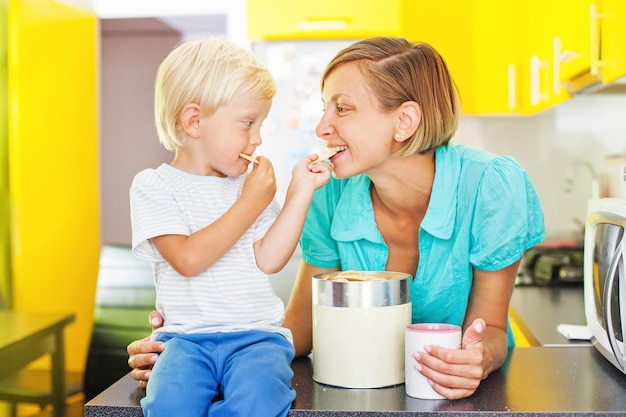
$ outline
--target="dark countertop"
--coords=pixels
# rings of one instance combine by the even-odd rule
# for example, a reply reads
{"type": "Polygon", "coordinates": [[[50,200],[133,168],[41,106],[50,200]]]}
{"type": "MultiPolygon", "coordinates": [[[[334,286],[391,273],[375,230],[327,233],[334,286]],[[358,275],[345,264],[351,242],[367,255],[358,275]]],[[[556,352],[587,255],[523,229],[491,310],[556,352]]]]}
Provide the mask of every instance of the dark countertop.
{"type": "Polygon", "coordinates": [[[591,345],[590,341],[570,341],[558,332],[556,326],[562,324],[585,325],[587,321],[585,316],[583,287],[579,284],[570,286],[547,287],[533,286],[518,286],[514,288],[511,300],[512,316],[520,326],[532,345],[548,347],[562,346],[591,345]]]}
{"type": "MultiPolygon", "coordinates": [[[[589,342],[569,341],[555,330],[558,323],[585,325],[583,290],[582,286],[550,287],[519,286],[514,289],[511,307],[523,329],[538,347],[512,349],[504,366],[490,375],[472,397],[456,401],[414,399],[405,395],[404,385],[379,389],[345,389],[326,386],[313,381],[311,359],[307,358],[295,360],[292,366],[295,374],[293,382],[297,397],[289,416],[315,417],[338,416],[350,417],[373,416],[414,416],[426,414],[430,416],[454,416],[458,417],[490,415],[523,417],[544,416],[589,416],[626,415],[626,376],[613,367],[589,342]]],[[[145,392],[127,375],[85,406],[85,417],[143,417],[139,402],[145,392]]]]}
{"type": "MultiPolygon", "coordinates": [[[[297,392],[295,405],[288,415],[305,417],[340,416],[349,417],[372,416],[417,416],[426,413],[430,416],[458,416],[494,415],[515,417],[552,416],[601,416],[626,414],[626,377],[609,363],[592,347],[588,346],[547,348],[537,347],[512,349],[504,366],[490,375],[472,397],[456,401],[440,400],[420,400],[405,396],[404,385],[378,389],[345,389],[326,386],[312,381],[312,364],[309,358],[298,359],[292,364],[295,374],[293,385],[297,392]]],[[[85,417],[142,417],[139,400],[145,392],[131,379],[129,374],[85,405],[85,417]]]]}

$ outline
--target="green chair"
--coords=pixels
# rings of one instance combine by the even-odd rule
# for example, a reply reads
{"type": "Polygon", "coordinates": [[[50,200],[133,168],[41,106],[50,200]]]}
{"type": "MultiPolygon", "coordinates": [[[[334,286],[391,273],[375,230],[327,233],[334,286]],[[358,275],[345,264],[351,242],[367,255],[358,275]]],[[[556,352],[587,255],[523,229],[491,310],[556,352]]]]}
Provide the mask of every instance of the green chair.
{"type": "MultiPolygon", "coordinates": [[[[9,404],[9,416],[17,416],[17,404],[21,403],[36,404],[43,410],[53,402],[52,397],[52,388],[51,375],[50,371],[42,369],[24,369],[15,374],[0,381],[0,400],[9,404]]],[[[83,388],[83,377],[82,373],[76,372],[66,372],[66,397],[79,394],[83,388]]]]}
{"type": "MultiPolygon", "coordinates": [[[[8,404],[8,415],[14,417],[17,415],[17,405],[21,403],[34,404],[38,406],[42,410],[53,403],[52,392],[52,374],[49,370],[43,369],[35,369],[25,368],[12,375],[0,380],[0,402],[8,404]]],[[[66,388],[66,397],[70,397],[81,393],[83,389],[83,374],[79,372],[66,372],[65,378],[66,388]]],[[[7,309],[7,304],[0,288],[0,309],[7,309]]]]}
{"type": "MultiPolygon", "coordinates": [[[[96,396],[130,371],[126,347],[131,342],[149,335],[151,331],[148,321],[148,315],[155,307],[155,293],[151,266],[149,262],[138,260],[132,255],[130,246],[116,245],[104,245],[101,250],[97,283],[93,325],[86,366],[84,374],[73,372],[66,373],[67,397],[83,392],[85,402],[96,396]]],[[[15,416],[17,403],[39,404],[44,414],[50,412],[46,406],[52,403],[50,371],[45,370],[25,369],[10,377],[0,381],[0,400],[9,404],[10,415],[15,416]]],[[[79,411],[82,405],[71,408],[79,411]]]]}

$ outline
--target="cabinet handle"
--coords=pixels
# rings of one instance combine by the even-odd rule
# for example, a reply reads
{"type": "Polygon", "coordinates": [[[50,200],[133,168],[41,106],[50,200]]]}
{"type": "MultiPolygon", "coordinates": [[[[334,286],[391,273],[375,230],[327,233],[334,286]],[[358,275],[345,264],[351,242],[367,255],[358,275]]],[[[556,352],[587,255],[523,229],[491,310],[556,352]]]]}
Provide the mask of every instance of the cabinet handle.
{"type": "Polygon", "coordinates": [[[556,96],[560,93],[561,85],[560,78],[561,66],[562,52],[561,54],[562,44],[559,36],[553,38],[553,91],[556,96]]]}
{"type": "Polygon", "coordinates": [[[541,69],[546,66],[545,61],[541,61],[537,55],[533,55],[530,60],[530,92],[531,104],[534,106],[539,104],[541,100],[546,99],[546,94],[541,92],[540,77],[541,69]]]}
{"type": "Polygon", "coordinates": [[[563,85],[560,80],[561,74],[561,63],[570,61],[579,57],[580,56],[578,53],[571,51],[562,51],[562,45],[560,37],[553,37],[553,90],[555,95],[559,94],[563,85]]]}
{"type": "Polygon", "coordinates": [[[516,96],[516,72],[515,65],[510,64],[507,71],[508,73],[508,108],[511,110],[515,110],[517,101],[516,96]]]}
{"type": "Polygon", "coordinates": [[[590,73],[594,76],[598,75],[599,67],[604,64],[600,59],[600,55],[598,41],[598,20],[604,18],[606,14],[598,13],[595,4],[591,4],[590,7],[590,73]]]}
{"type": "Polygon", "coordinates": [[[313,31],[336,30],[342,30],[346,29],[348,25],[348,20],[339,18],[338,19],[316,20],[311,20],[299,21],[296,25],[296,29],[304,31],[313,31]]]}

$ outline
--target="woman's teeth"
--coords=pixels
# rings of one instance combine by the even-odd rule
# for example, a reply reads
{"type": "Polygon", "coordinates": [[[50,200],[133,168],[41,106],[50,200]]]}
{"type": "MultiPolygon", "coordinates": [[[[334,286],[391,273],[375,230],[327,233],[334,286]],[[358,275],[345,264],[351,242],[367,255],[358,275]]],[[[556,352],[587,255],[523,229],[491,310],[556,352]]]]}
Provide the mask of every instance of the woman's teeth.
{"type": "Polygon", "coordinates": [[[325,153],[321,154],[318,159],[327,159],[333,156],[338,153],[343,151],[347,149],[347,146],[335,146],[337,147],[332,147],[326,148],[325,153]]]}
{"type": "Polygon", "coordinates": [[[336,146],[338,147],[328,148],[329,154],[335,155],[333,154],[335,154],[343,151],[347,149],[347,146],[336,146]]]}

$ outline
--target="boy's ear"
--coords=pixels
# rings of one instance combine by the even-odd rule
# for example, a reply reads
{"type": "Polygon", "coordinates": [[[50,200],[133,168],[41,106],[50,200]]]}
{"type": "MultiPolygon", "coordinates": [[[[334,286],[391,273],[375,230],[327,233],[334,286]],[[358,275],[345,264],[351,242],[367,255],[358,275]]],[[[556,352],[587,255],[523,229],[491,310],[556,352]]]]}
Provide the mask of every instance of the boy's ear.
{"type": "Polygon", "coordinates": [[[199,136],[200,116],[200,109],[198,105],[194,103],[189,103],[183,107],[180,118],[181,126],[187,135],[194,138],[199,136]]]}

